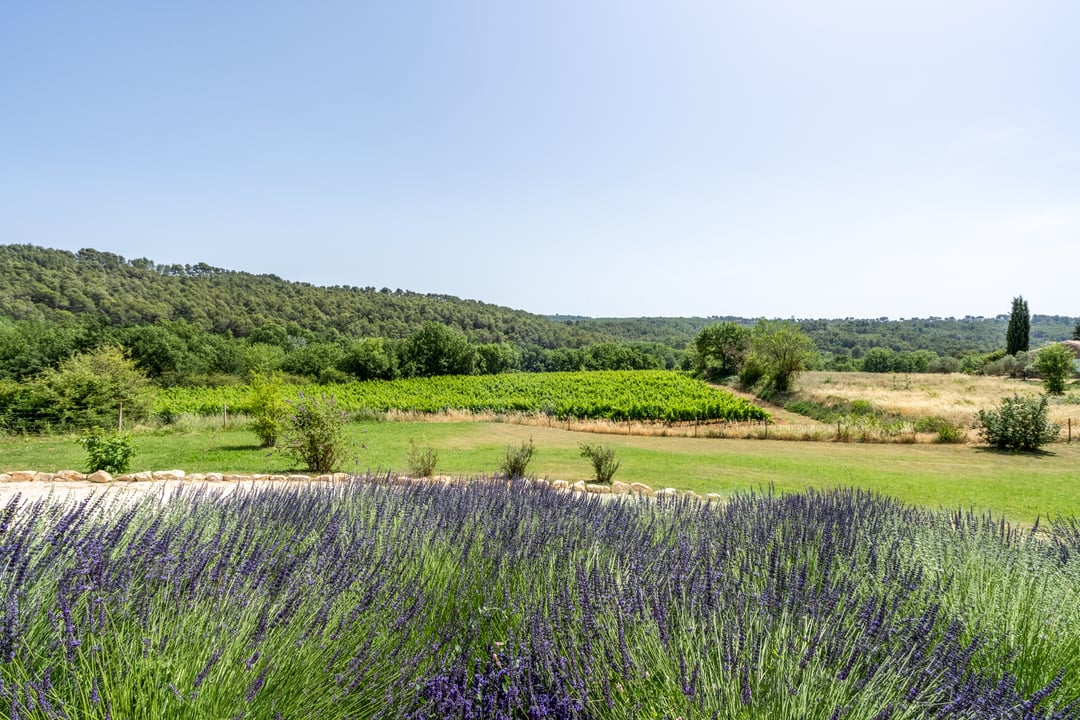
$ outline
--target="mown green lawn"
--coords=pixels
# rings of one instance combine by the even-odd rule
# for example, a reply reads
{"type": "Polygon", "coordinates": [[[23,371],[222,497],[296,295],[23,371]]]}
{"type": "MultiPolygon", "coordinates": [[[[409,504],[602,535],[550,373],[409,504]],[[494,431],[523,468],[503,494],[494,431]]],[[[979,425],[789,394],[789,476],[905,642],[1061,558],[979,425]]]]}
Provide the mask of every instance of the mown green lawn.
{"type": "MultiPolygon", "coordinates": [[[[726,494],[771,486],[782,492],[847,485],[871,489],[916,505],[992,512],[1028,524],[1038,516],[1080,515],[1080,444],[1053,444],[1042,454],[1004,454],[979,446],[859,444],[721,439],[701,439],[604,435],[491,422],[374,422],[348,426],[349,442],[354,455],[341,469],[350,472],[389,470],[406,472],[410,439],[419,447],[433,447],[438,453],[437,473],[456,476],[473,476],[494,473],[507,446],[533,440],[536,450],[530,470],[539,477],[588,480],[592,466],[578,455],[580,442],[601,443],[614,447],[621,464],[615,479],[644,482],[652,486],[726,494]]],[[[134,470],[179,468],[191,472],[230,472],[275,473],[302,470],[286,453],[258,448],[254,433],[235,428],[177,433],[137,434],[134,470]]],[[[86,457],[75,436],[0,437],[0,470],[29,469],[49,471],[82,467],[86,457]]]]}

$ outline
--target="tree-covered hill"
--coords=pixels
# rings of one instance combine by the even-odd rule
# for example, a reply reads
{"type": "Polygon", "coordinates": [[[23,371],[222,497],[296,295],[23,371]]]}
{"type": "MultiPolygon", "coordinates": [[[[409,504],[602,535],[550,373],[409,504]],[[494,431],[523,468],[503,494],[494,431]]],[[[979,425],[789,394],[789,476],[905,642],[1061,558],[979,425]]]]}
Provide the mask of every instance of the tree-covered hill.
{"type": "Polygon", "coordinates": [[[146,258],[128,260],[116,254],[86,248],[75,253],[27,245],[0,245],[0,317],[21,320],[66,321],[91,314],[112,327],[155,324],[164,321],[183,321],[205,331],[245,338],[258,331],[269,332],[294,327],[321,336],[404,338],[432,320],[462,330],[473,343],[512,342],[549,348],[584,345],[603,340],[602,333],[554,322],[543,316],[473,300],[375,287],[320,287],[265,275],[216,268],[203,263],[192,265],[160,265],[146,258]]]}

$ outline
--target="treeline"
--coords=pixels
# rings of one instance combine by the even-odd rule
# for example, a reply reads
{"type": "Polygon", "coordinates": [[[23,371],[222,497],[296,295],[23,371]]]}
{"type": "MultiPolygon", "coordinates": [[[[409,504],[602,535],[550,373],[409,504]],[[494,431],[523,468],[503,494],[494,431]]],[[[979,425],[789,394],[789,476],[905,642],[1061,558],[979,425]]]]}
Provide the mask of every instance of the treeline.
{"type": "Polygon", "coordinates": [[[582,347],[544,348],[533,344],[472,342],[461,330],[430,321],[403,339],[375,337],[355,338],[319,334],[291,324],[268,323],[244,338],[209,332],[187,321],[164,321],[151,325],[110,326],[98,316],[85,316],[68,320],[0,320],[0,380],[19,382],[33,379],[71,357],[106,347],[119,347],[141,372],[159,386],[208,386],[245,382],[251,371],[279,371],[299,381],[329,383],[359,380],[446,375],[494,374],[514,371],[633,370],[686,368],[686,353],[659,344],[602,342],[582,347]]]}
{"type": "MultiPolygon", "coordinates": [[[[824,365],[834,369],[860,369],[868,356],[867,370],[894,362],[896,371],[916,371],[930,364],[934,357],[956,359],[956,369],[961,369],[964,358],[985,355],[1004,348],[1009,315],[1003,314],[993,317],[939,317],[892,320],[887,318],[865,319],[805,319],[796,321],[800,329],[812,339],[824,365]]],[[[754,320],[736,317],[659,318],[655,317],[599,319],[553,316],[553,319],[581,332],[602,334],[612,338],[661,343],[678,348],[686,348],[705,327],[730,321],[748,328],[754,324],[754,320]]],[[[1069,339],[1077,328],[1079,317],[1035,314],[1031,317],[1030,338],[1032,347],[1069,339]]]]}

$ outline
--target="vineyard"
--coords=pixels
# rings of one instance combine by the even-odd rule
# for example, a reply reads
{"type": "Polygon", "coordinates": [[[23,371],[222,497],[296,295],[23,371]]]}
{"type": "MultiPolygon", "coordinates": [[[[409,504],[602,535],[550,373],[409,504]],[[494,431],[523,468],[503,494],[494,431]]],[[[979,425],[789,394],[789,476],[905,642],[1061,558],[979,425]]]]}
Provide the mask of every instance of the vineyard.
{"type": "MultiPolygon", "coordinates": [[[[767,420],[769,413],[747,401],[695,379],[669,371],[604,371],[532,374],[520,373],[485,376],[450,376],[328,385],[285,386],[293,396],[331,394],[345,411],[409,411],[430,414],[448,412],[543,414],[561,419],[603,419],[615,421],[679,422],[767,420]]],[[[212,388],[170,388],[159,393],[154,411],[165,418],[187,413],[203,415],[218,414],[225,408],[241,414],[248,411],[249,391],[246,386],[228,386],[212,388]]]]}

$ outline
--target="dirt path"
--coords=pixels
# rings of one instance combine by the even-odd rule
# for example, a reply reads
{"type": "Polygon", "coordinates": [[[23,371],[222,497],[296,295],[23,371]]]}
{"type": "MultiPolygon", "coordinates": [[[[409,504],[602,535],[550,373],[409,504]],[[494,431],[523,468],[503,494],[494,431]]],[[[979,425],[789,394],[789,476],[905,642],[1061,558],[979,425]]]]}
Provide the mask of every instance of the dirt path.
{"type": "Polygon", "coordinates": [[[786,424],[807,426],[808,425],[820,425],[824,427],[823,423],[805,416],[785,410],[782,406],[760,399],[756,395],[724,385],[710,384],[715,388],[728,392],[736,396],[761,407],[770,413],[774,424],[782,425],[786,424]]]}

